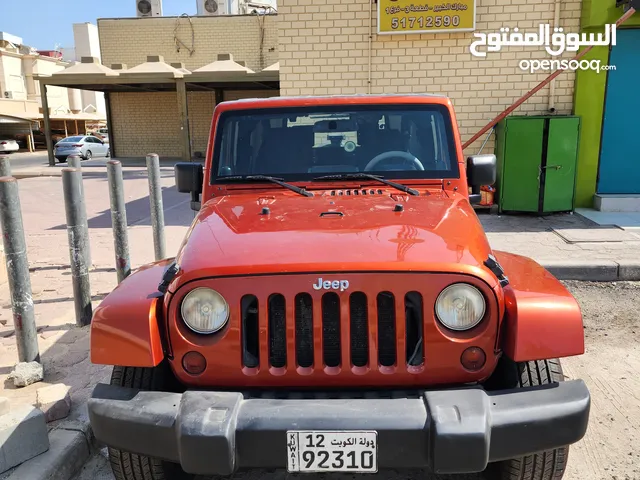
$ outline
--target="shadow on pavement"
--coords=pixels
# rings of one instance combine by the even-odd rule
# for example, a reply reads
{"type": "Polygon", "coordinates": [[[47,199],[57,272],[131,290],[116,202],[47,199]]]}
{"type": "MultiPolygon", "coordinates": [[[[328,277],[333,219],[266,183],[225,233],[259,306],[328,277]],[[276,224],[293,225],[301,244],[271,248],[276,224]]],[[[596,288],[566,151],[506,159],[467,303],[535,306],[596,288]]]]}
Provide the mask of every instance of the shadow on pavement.
{"type": "MultiPolygon", "coordinates": [[[[177,192],[176,186],[162,188],[163,203],[165,215],[165,226],[186,226],[190,225],[194,217],[193,212],[190,208],[190,201],[188,196],[177,192]],[[176,212],[170,215],[166,214],[177,209],[184,214],[176,214],[176,212]]],[[[150,199],[148,195],[144,197],[126,203],[127,220],[129,227],[136,226],[147,226],[151,225],[150,199]]],[[[90,229],[112,229],[111,210],[107,209],[88,219],[88,225],[90,229]]],[[[66,230],[66,224],[60,224],[48,230],[66,230]]]]}

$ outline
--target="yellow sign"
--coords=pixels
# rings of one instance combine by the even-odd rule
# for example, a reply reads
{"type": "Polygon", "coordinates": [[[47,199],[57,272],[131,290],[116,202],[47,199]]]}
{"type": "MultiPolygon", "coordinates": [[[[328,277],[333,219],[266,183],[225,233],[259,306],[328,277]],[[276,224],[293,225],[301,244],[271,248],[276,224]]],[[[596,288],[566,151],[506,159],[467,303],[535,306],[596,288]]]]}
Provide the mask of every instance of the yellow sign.
{"type": "Polygon", "coordinates": [[[475,0],[459,0],[455,2],[435,2],[423,0],[378,0],[378,34],[395,34],[470,31],[475,30],[476,9],[475,0]]]}

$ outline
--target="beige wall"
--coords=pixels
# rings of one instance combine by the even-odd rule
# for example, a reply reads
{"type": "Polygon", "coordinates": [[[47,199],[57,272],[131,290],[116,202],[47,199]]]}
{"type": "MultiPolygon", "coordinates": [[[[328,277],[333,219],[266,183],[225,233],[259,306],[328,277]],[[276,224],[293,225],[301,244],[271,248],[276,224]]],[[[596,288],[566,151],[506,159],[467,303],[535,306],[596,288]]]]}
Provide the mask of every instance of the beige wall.
{"type": "MultiPolygon", "coordinates": [[[[67,65],[52,59],[34,56],[25,56],[4,51],[0,53],[0,114],[4,114],[30,118],[35,118],[41,107],[40,89],[39,82],[33,82],[33,75],[42,74],[50,74],[64,69],[67,65]],[[14,100],[4,100],[4,91],[10,91],[14,93],[14,100]],[[28,82],[32,82],[30,93],[28,82]]],[[[48,91],[48,97],[51,113],[66,114],[69,110],[69,96],[66,88],[49,86],[48,91]]]]}
{"type": "Polygon", "coordinates": [[[215,61],[219,53],[231,53],[236,61],[245,61],[248,67],[257,71],[278,61],[278,28],[276,15],[263,16],[247,15],[242,16],[175,18],[177,17],[112,19],[100,19],[98,23],[103,64],[125,63],[129,67],[144,63],[149,55],[162,55],[166,62],[184,62],[186,68],[193,70],[215,61]],[[194,38],[193,45],[190,21],[193,25],[194,38]],[[177,41],[184,44],[177,48],[177,41]],[[193,55],[188,51],[193,49],[193,55]]]}
{"type": "Polygon", "coordinates": [[[17,56],[5,55],[0,55],[0,88],[1,90],[0,95],[4,96],[4,92],[7,91],[13,92],[14,97],[13,98],[17,100],[27,100],[27,94],[23,66],[21,57],[17,56]]]}
{"type": "Polygon", "coordinates": [[[188,106],[189,124],[192,149],[192,153],[201,152],[204,156],[206,153],[210,129],[213,113],[215,106],[215,96],[214,92],[188,92],[188,106]]]}
{"type": "MultiPolygon", "coordinates": [[[[69,97],[68,89],[63,87],[49,86],[47,88],[47,96],[49,103],[51,114],[58,114],[62,115],[70,112],[69,97]]],[[[67,66],[54,61],[39,58],[37,59],[28,59],[25,61],[35,61],[34,69],[33,70],[34,74],[51,74],[63,70],[67,66]]],[[[39,82],[36,82],[36,89],[38,97],[41,95],[39,82]]]]}
{"type": "MultiPolygon", "coordinates": [[[[179,142],[180,131],[177,104],[177,94],[173,92],[159,92],[155,93],[110,93],[113,130],[112,135],[117,157],[140,157],[150,153],[157,153],[162,156],[171,157],[179,157],[181,153],[179,142]]],[[[197,152],[206,153],[215,102],[215,92],[191,92],[187,93],[190,134],[193,154],[197,152]]],[[[255,98],[277,96],[280,92],[272,90],[244,90],[225,92],[225,100],[244,98],[255,98]]]]}
{"type": "Polygon", "coordinates": [[[164,156],[177,157],[181,155],[179,140],[180,132],[177,105],[177,97],[175,92],[158,92],[154,93],[110,93],[113,131],[109,133],[113,135],[116,155],[122,157],[141,157],[153,152],[164,156]]]}
{"type": "MultiPolygon", "coordinates": [[[[376,14],[374,3],[371,80],[371,93],[436,93],[450,96],[455,106],[463,140],[468,139],[493,118],[546,77],[550,72],[531,74],[519,69],[521,59],[551,59],[545,51],[521,47],[505,47],[499,52],[491,53],[485,58],[476,58],[470,54],[469,47],[473,40],[473,32],[395,35],[377,35],[376,14]]],[[[326,0],[321,4],[312,0],[279,0],[280,38],[280,82],[282,95],[337,94],[367,93],[368,67],[369,0],[326,0]]],[[[553,23],[555,0],[477,0],[477,32],[498,32],[501,27],[518,27],[522,30],[536,31],[540,23],[553,23]]],[[[556,107],[558,114],[572,113],[574,73],[563,73],[556,82],[556,107]]],[[[581,0],[561,0],[561,26],[568,32],[579,32],[581,0]]],[[[515,114],[543,114],[547,112],[550,89],[546,87],[515,112],[515,114]]],[[[483,138],[467,149],[466,154],[478,152],[483,138]]],[[[493,148],[493,138],[484,150],[489,153],[493,148]]]]}
{"type": "Polygon", "coordinates": [[[12,100],[0,98],[0,114],[3,114],[13,116],[31,118],[36,118],[39,112],[39,102],[34,100],[33,101],[27,100],[12,100]]]}

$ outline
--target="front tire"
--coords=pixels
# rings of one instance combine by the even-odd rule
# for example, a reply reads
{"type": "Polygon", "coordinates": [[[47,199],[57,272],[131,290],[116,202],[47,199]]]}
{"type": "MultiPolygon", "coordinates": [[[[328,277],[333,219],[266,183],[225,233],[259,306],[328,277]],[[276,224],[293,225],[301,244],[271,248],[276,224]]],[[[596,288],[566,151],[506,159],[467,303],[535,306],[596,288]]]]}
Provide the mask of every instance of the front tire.
{"type": "MultiPolygon", "coordinates": [[[[179,465],[153,458],[108,447],[109,457],[113,473],[116,480],[192,480],[194,476],[183,472],[179,465]]],[[[164,362],[153,368],[129,367],[114,366],[110,384],[149,391],[171,391],[175,389],[175,380],[167,364],[164,362]]]]}
{"type": "MultiPolygon", "coordinates": [[[[518,458],[507,460],[490,465],[485,473],[485,477],[490,480],[558,480],[562,479],[567,465],[569,446],[565,446],[556,449],[544,451],[518,458]]],[[[559,359],[515,363],[503,357],[501,368],[500,377],[507,383],[506,388],[523,388],[560,382],[565,380],[559,359]]]]}

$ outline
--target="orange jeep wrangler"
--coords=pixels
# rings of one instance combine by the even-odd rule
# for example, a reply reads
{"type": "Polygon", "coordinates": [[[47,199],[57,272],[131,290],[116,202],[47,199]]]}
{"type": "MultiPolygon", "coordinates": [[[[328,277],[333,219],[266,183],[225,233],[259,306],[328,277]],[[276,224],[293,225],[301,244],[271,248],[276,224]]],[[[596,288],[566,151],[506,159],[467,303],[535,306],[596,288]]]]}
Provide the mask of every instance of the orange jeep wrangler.
{"type": "Polygon", "coordinates": [[[285,469],[291,472],[336,472],[369,473],[384,469],[419,469],[450,474],[486,471],[490,479],[560,479],[566,467],[569,445],[583,438],[589,421],[590,395],[582,380],[565,381],[558,358],[584,353],[582,316],[577,302],[556,278],[529,258],[492,250],[471,204],[480,200],[480,187],[495,182],[496,156],[478,155],[464,159],[452,102],[443,96],[385,96],[260,98],[220,103],[215,110],[205,165],[183,162],[175,167],[177,189],[192,194],[192,208],[198,212],[176,257],[140,268],[107,296],[93,316],[90,357],[94,363],[114,365],[110,385],[97,385],[88,406],[95,437],[107,446],[117,480],[150,480],[190,478],[198,474],[227,476],[246,469],[285,469]]]}

